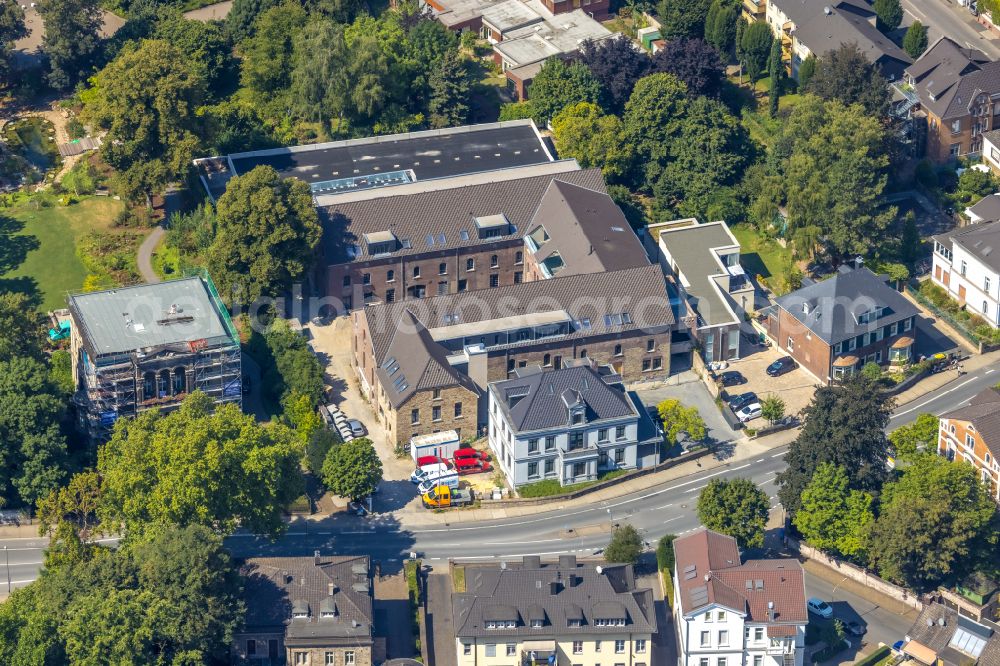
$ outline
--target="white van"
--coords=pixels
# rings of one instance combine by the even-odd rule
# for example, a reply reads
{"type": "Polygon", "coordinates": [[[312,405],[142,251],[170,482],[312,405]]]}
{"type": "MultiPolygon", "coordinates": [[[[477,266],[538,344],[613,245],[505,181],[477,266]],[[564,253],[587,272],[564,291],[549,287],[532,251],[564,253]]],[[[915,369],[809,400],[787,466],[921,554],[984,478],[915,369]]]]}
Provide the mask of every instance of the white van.
{"type": "Polygon", "coordinates": [[[418,484],[429,479],[438,477],[452,471],[450,467],[443,463],[436,463],[422,466],[414,471],[411,475],[410,480],[413,483],[418,484]]]}
{"type": "Polygon", "coordinates": [[[450,469],[449,472],[436,477],[430,477],[420,483],[418,487],[418,491],[420,495],[425,495],[438,486],[447,486],[453,489],[459,489],[459,477],[456,471],[450,469]]]}

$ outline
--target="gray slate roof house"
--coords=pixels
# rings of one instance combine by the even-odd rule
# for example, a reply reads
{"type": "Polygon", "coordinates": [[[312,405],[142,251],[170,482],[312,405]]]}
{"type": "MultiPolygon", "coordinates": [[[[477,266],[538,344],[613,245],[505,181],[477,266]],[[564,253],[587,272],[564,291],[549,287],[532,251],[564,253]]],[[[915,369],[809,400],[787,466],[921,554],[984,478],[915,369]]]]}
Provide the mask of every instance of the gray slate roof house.
{"type": "Polygon", "coordinates": [[[904,320],[919,314],[919,310],[908,300],[887,284],[884,278],[876,275],[865,267],[852,270],[843,266],[841,271],[829,278],[799,289],[777,299],[776,303],[829,345],[833,345],[865,333],[870,330],[904,320]],[[880,307],[882,314],[869,320],[865,315],[880,307]]]}
{"type": "Polygon", "coordinates": [[[1000,194],[991,194],[985,196],[973,205],[967,208],[965,212],[968,214],[973,223],[984,223],[1000,221],[1000,194]]]}
{"type": "MultiPolygon", "coordinates": [[[[952,230],[933,237],[935,241],[951,251],[955,245],[959,245],[971,255],[975,257],[986,266],[1000,273],[1000,225],[989,222],[981,222],[952,230]]],[[[995,204],[994,199],[1000,202],[1000,196],[990,195],[986,198],[991,199],[989,205],[990,209],[995,204]]]]}
{"type": "Polygon", "coordinates": [[[925,606],[907,633],[902,652],[929,666],[936,664],[951,666],[1000,666],[1000,636],[991,628],[964,617],[942,603],[932,603],[925,606]]]}
{"type": "Polygon", "coordinates": [[[656,633],[657,625],[652,589],[638,587],[631,565],[603,565],[599,567],[578,564],[574,555],[564,555],[555,563],[542,563],[539,556],[525,556],[520,563],[477,565],[466,565],[466,592],[452,595],[454,627],[456,637],[518,637],[539,639],[580,634],[622,634],[621,626],[599,626],[595,619],[625,618],[625,631],[631,634],[656,633]],[[541,623],[541,627],[532,627],[532,621],[541,623]]]}
{"type": "Polygon", "coordinates": [[[969,106],[976,94],[982,92],[992,95],[1000,91],[1000,62],[992,62],[979,50],[962,47],[947,37],[941,37],[906,69],[907,80],[915,87],[922,106],[943,120],[969,115],[969,106]]]}

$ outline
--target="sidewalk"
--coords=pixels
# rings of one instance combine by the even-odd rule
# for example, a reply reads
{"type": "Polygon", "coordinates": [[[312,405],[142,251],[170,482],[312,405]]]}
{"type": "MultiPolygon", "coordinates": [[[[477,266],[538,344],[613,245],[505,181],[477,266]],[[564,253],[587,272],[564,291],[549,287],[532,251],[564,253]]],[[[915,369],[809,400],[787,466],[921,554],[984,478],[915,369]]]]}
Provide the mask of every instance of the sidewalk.
{"type": "MultiPolygon", "coordinates": [[[[927,376],[912,387],[896,396],[897,405],[901,406],[914,401],[930,393],[935,391],[960,378],[956,371],[946,370],[941,372],[927,376]]],[[[964,374],[960,377],[965,377],[969,374],[991,365],[1000,362],[1000,350],[980,355],[974,355],[962,363],[964,374]]]]}

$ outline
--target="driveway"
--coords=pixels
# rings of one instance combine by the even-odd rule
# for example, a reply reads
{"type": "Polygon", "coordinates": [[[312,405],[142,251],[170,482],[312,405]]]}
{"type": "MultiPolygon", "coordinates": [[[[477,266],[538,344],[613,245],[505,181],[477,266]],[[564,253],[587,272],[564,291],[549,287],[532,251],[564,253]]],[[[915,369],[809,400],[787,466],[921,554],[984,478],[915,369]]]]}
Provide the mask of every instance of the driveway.
{"type": "Polygon", "coordinates": [[[687,371],[671,379],[670,384],[655,385],[651,387],[635,386],[633,389],[645,406],[655,406],[666,399],[677,399],[686,406],[697,408],[706,425],[708,439],[718,442],[724,442],[737,439],[739,434],[731,429],[723,417],[714,399],[700,378],[692,371],[687,371]]]}
{"type": "Polygon", "coordinates": [[[426,631],[428,638],[428,644],[423,651],[426,663],[436,666],[455,666],[457,660],[451,600],[452,584],[448,565],[438,567],[426,577],[426,631]]]}
{"type": "MultiPolygon", "coordinates": [[[[734,395],[752,390],[761,398],[771,395],[776,395],[785,401],[785,415],[795,415],[809,404],[818,384],[817,380],[804,370],[799,368],[778,377],[769,377],[765,371],[771,363],[788,354],[769,346],[758,352],[739,360],[731,362],[726,371],[739,371],[747,380],[746,384],[730,387],[726,389],[728,395],[734,395]]],[[[767,423],[759,419],[750,423],[750,427],[762,427],[767,423]]]]}

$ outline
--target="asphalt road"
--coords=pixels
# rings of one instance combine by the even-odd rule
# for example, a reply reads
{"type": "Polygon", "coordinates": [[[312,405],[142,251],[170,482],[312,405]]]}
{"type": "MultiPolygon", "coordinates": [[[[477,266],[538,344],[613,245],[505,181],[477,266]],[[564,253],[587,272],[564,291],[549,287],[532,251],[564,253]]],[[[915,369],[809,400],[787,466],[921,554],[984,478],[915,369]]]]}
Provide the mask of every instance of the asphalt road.
{"type": "Polygon", "coordinates": [[[994,59],[1000,58],[1000,41],[985,39],[985,28],[978,24],[965,7],[961,7],[956,0],[902,0],[902,5],[905,11],[911,18],[903,22],[907,25],[915,18],[928,27],[928,36],[930,45],[941,36],[946,36],[965,46],[979,49],[994,59]]]}

